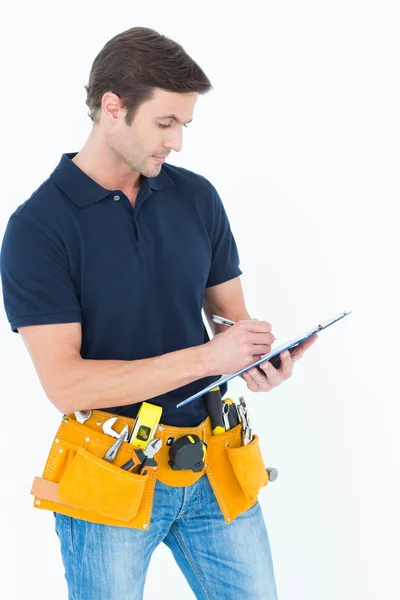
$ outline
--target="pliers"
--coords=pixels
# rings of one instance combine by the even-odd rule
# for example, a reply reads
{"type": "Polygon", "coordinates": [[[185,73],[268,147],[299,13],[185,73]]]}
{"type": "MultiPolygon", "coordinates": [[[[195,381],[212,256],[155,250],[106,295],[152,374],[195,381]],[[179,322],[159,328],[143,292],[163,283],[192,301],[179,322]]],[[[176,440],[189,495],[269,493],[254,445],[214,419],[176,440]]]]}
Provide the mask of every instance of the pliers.
{"type": "Polygon", "coordinates": [[[103,458],[105,460],[112,463],[119,449],[123,442],[127,441],[129,431],[128,426],[129,425],[125,425],[125,426],[119,435],[118,439],[116,441],[107,451],[103,458]]]}
{"type": "Polygon", "coordinates": [[[132,470],[131,472],[142,475],[146,475],[149,468],[157,466],[157,462],[155,461],[153,457],[160,450],[163,441],[159,438],[155,438],[149,442],[144,450],[138,449],[133,449],[136,455],[140,462],[139,465],[135,465],[134,459],[129,459],[121,468],[125,470],[132,470]]]}
{"type": "Polygon", "coordinates": [[[253,440],[253,435],[250,423],[247,407],[243,397],[239,397],[240,404],[237,407],[240,419],[242,423],[243,428],[242,435],[242,445],[246,445],[253,440]]]}

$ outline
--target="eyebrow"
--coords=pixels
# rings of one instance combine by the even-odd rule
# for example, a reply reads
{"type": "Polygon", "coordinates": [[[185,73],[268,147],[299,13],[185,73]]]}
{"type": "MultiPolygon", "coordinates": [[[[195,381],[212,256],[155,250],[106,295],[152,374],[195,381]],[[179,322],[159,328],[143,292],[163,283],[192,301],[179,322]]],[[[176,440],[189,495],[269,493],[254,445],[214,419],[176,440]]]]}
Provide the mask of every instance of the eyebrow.
{"type": "Polygon", "coordinates": [[[170,115],[166,116],[160,116],[156,118],[163,119],[172,119],[181,124],[187,124],[191,122],[192,122],[193,119],[190,120],[185,123],[181,122],[176,115],[170,115]]]}

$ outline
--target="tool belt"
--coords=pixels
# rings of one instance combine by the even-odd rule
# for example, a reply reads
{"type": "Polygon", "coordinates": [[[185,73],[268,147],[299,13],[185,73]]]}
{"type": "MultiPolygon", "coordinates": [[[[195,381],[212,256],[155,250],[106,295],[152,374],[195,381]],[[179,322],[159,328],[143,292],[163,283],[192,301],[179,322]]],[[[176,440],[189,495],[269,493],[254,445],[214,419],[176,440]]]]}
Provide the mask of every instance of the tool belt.
{"type": "Polygon", "coordinates": [[[49,510],[91,522],[149,530],[155,486],[157,480],[169,486],[190,486],[205,474],[208,478],[227,524],[256,503],[260,489],[268,484],[268,475],[259,447],[259,437],[255,434],[251,442],[242,446],[242,423],[219,435],[213,435],[209,416],[196,427],[181,428],[159,424],[156,435],[162,439],[162,446],[154,456],[158,466],[149,468],[145,475],[123,470],[121,466],[131,458],[137,465],[138,459],[131,444],[123,441],[113,463],[107,462],[102,458],[110,445],[110,437],[102,432],[103,423],[113,416],[118,416],[113,428],[119,433],[126,425],[133,427],[135,419],[95,410],[84,424],[78,422],[74,414],[64,415],[53,441],[41,478],[35,477],[31,490],[36,508],[49,510]],[[185,435],[196,435],[207,444],[204,468],[197,473],[190,470],[173,470],[169,464],[169,438],[178,438],[185,435]]]}

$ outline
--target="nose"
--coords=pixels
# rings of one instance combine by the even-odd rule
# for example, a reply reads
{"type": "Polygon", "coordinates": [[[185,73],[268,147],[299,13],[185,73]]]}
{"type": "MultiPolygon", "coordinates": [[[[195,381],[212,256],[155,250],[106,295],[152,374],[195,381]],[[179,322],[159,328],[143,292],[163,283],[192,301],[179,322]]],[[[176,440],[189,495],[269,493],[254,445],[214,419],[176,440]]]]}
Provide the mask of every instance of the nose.
{"type": "Polygon", "coordinates": [[[163,145],[166,148],[171,149],[177,152],[181,151],[182,147],[182,129],[178,127],[175,131],[169,133],[163,145]]]}

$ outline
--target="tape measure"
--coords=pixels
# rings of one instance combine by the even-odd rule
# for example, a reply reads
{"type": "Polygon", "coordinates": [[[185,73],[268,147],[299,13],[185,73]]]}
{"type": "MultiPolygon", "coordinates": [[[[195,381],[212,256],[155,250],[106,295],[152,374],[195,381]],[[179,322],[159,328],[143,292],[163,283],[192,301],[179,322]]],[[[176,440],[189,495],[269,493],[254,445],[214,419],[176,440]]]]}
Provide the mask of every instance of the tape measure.
{"type": "Polygon", "coordinates": [[[206,455],[207,448],[207,444],[200,439],[197,435],[185,435],[175,440],[169,450],[169,455],[170,459],[168,463],[173,470],[186,470],[190,469],[194,472],[200,472],[204,467],[204,459],[206,455]]]}
{"type": "Polygon", "coordinates": [[[151,404],[147,402],[143,402],[138,412],[133,430],[129,441],[133,446],[145,449],[148,443],[153,437],[161,417],[162,411],[162,407],[151,404]]]}

